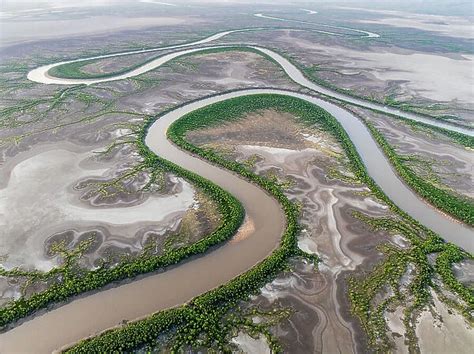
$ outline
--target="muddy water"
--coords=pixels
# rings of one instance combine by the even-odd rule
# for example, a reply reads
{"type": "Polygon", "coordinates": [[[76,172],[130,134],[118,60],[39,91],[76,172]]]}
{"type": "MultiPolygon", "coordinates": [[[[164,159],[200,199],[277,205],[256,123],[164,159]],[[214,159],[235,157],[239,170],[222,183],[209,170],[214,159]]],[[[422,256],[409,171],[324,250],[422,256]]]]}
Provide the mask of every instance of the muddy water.
{"type": "MultiPolygon", "coordinates": [[[[176,110],[157,121],[150,130],[146,142],[154,152],[188,169],[195,171],[199,174],[214,181],[219,175],[213,176],[214,171],[209,169],[207,163],[191,158],[166,140],[165,132],[168,126],[167,120],[176,120],[181,116],[196,109],[231,98],[260,93],[288,95],[299,98],[318,105],[333,115],[339,121],[350,137],[361,157],[370,175],[392,201],[398,206],[424,225],[441,235],[446,240],[452,242],[474,254],[474,229],[453,220],[427,204],[402,182],[383,153],[378,147],[365,125],[350,112],[334,104],[308,95],[273,89],[253,89],[239,91],[208,98],[190,104],[176,110]],[[154,137],[161,133],[159,141],[154,137]]],[[[236,191],[234,186],[229,186],[224,180],[218,180],[217,183],[232,193],[236,191]]]]}
{"type": "MultiPolygon", "coordinates": [[[[352,114],[336,105],[314,97],[302,94],[280,90],[268,89],[254,89],[235,92],[205,99],[190,104],[175,111],[179,116],[186,113],[204,106],[231,98],[253,94],[267,93],[288,95],[302,99],[315,104],[323,108],[333,115],[339,121],[350,137],[361,157],[370,175],[392,201],[398,206],[424,225],[441,235],[446,240],[456,244],[470,252],[474,253],[474,230],[469,227],[455,221],[428,205],[403,183],[394,171],[390,163],[379,148],[364,124],[352,114]]],[[[147,143],[154,152],[167,158],[173,156],[171,160],[210,179],[209,171],[193,169],[202,165],[197,166],[188,162],[189,156],[185,154],[178,154],[178,149],[165,140],[165,130],[167,126],[165,120],[159,119],[149,132],[147,143]],[[158,129],[162,132],[162,140],[158,146],[153,137],[154,137],[158,129]]],[[[223,187],[234,193],[232,185],[223,187]]]]}
{"type": "Polygon", "coordinates": [[[65,345],[119,324],[123,320],[135,319],[157,311],[181,304],[200,294],[220,285],[251,268],[276,248],[285,224],[283,213],[278,203],[261,189],[229,172],[208,164],[201,160],[188,155],[171,144],[166,138],[166,130],[169,124],[184,114],[208,104],[213,101],[205,101],[192,104],[167,114],[155,123],[151,128],[146,142],[155,153],[207,178],[234,194],[242,203],[249,219],[253,221],[253,231],[251,235],[238,242],[227,243],[207,255],[185,263],[164,273],[155,275],[124,285],[79,299],[57,309],[35,318],[5,333],[0,335],[0,353],[21,352],[33,352],[37,353],[50,352],[65,345]]]}
{"type": "Polygon", "coordinates": [[[432,119],[379,104],[370,102],[340,93],[331,90],[316,84],[307,79],[300,70],[285,58],[277,53],[265,48],[252,47],[270,56],[279,64],[293,81],[305,87],[333,98],[367,108],[376,110],[385,113],[392,114],[416,121],[458,132],[467,135],[474,136],[474,132],[472,129],[455,126],[448,123],[439,122],[432,119]]]}
{"type": "MultiPolygon", "coordinates": [[[[115,81],[137,76],[157,68],[171,60],[187,54],[196,53],[207,49],[227,47],[225,46],[215,46],[199,48],[186,49],[164,55],[128,72],[121,74],[105,78],[93,79],[65,79],[50,76],[48,73],[51,68],[64,64],[92,59],[97,59],[156,51],[166,49],[180,48],[188,46],[203,44],[211,42],[232,33],[269,29],[255,28],[222,32],[193,43],[174,46],[143,50],[125,52],[67,61],[47,65],[31,70],[28,74],[28,79],[40,83],[48,84],[71,85],[84,84],[88,85],[105,82],[115,81]]],[[[299,69],[284,57],[272,50],[256,46],[246,46],[266,54],[278,63],[293,81],[302,86],[333,98],[385,113],[397,115],[409,119],[472,136],[474,136],[474,130],[469,128],[461,127],[435,120],[412,113],[406,112],[390,107],[356,98],[340,93],[336,92],[314,83],[307,79],[299,69]]]]}
{"type": "Polygon", "coordinates": [[[187,113],[210,104],[231,98],[253,94],[283,94],[303,99],[322,107],[336,117],[346,130],[354,143],[372,177],[396,204],[418,220],[447,239],[474,253],[474,234],[473,230],[453,221],[427,205],[400,181],[362,122],[347,111],[331,103],[307,95],[280,90],[261,89],[239,91],[201,100],[177,109],[160,118],[150,129],[146,139],[147,144],[154,153],[207,178],[234,194],[243,204],[249,217],[254,223],[255,231],[248,237],[236,243],[227,243],[202,257],[190,261],[163,273],[147,277],[121,286],[84,297],[32,319],[13,329],[0,335],[0,352],[48,352],[118,324],[123,320],[132,320],[160,310],[181,304],[204,292],[221,284],[250,268],[270,253],[277,245],[284,227],[283,213],[276,201],[260,189],[233,174],[187,154],[176,147],[166,139],[166,130],[172,122],[187,113]]]}

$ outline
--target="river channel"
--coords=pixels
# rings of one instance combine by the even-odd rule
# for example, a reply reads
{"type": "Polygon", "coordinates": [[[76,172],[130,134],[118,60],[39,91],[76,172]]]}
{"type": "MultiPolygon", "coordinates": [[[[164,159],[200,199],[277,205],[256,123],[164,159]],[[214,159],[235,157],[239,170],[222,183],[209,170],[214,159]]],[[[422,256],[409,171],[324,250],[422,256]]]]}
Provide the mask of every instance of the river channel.
{"type": "MultiPolygon", "coordinates": [[[[244,205],[247,217],[255,224],[255,231],[248,237],[239,242],[227,242],[210,252],[187,261],[162,273],[150,275],[122,285],[78,298],[69,303],[34,317],[0,335],[0,353],[21,352],[45,353],[53,351],[84,338],[118,325],[123,321],[141,318],[151,313],[182,304],[203,293],[226,282],[249,269],[266,257],[277,247],[285,226],[284,215],[277,201],[260,188],[232,173],[210,164],[179,149],[166,139],[166,132],[170,124],[186,114],[210,104],[237,97],[255,94],[278,94],[291,96],[316,104],[329,112],[340,122],[354,144],[372,178],[395,204],[421,223],[439,234],[446,240],[455,243],[469,252],[474,253],[474,230],[441,213],[426,203],[401,181],[361,120],[348,111],[335,104],[310,95],[277,89],[247,89],[206,98],[183,106],[163,115],[149,129],[145,142],[154,153],[206,178],[233,194],[244,205]]],[[[307,88],[331,97],[453,130],[472,135],[471,130],[454,126],[340,94],[315,84],[306,79],[299,69],[278,53],[258,46],[251,47],[269,56],[281,66],[292,80],[307,88]]],[[[180,56],[205,50],[210,47],[187,49],[165,55],[123,74],[101,79],[64,79],[48,76],[49,69],[67,62],[48,65],[31,71],[28,76],[31,80],[47,84],[73,85],[78,84],[92,84],[123,79],[144,73],[180,56]]],[[[204,44],[233,32],[226,31],[197,42],[173,47],[204,44]]],[[[136,51],[96,57],[100,58],[144,52],[136,51]]]]}

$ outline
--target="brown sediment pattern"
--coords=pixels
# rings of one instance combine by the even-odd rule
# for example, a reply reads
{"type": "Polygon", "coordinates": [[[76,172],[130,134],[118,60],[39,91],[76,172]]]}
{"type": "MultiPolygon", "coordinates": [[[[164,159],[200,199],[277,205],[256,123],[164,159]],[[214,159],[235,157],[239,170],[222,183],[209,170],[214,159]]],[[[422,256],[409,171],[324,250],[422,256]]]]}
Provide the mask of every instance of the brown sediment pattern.
{"type": "MultiPolygon", "coordinates": [[[[107,190],[107,196],[98,190],[102,183],[106,183],[129,171],[134,165],[129,161],[135,157],[127,151],[120,164],[109,157],[94,157],[89,148],[70,144],[47,144],[15,155],[1,169],[3,186],[0,190],[0,197],[6,197],[11,201],[7,208],[0,210],[9,222],[0,228],[0,242],[2,249],[0,264],[7,269],[18,267],[23,269],[47,271],[64,263],[64,255],[56,250],[58,246],[65,251],[77,249],[81,243],[87,241],[91,243],[74,265],[84,269],[93,269],[105,263],[112,267],[126,258],[142,254],[145,248],[156,255],[162,253],[164,248],[175,247],[197,241],[201,237],[210,233],[217,226],[219,217],[216,213],[216,206],[203,193],[198,193],[185,181],[162,170],[161,187],[142,192],[142,188],[149,180],[149,173],[142,171],[122,181],[119,189],[107,190]],[[52,173],[56,178],[49,178],[52,173]]],[[[26,279],[0,278],[0,301],[2,302],[43,290],[48,286],[38,286],[39,282],[25,283],[26,279]]]]}
{"type": "MultiPolygon", "coordinates": [[[[117,111],[144,112],[144,115],[130,115],[118,112],[105,113],[95,119],[80,121],[86,116],[100,113],[103,108],[100,103],[91,103],[86,106],[77,99],[68,99],[68,110],[54,109],[48,112],[45,104],[38,113],[44,114],[44,119],[33,120],[33,115],[23,114],[17,118],[26,121],[26,116],[32,121],[22,125],[13,125],[0,131],[0,194],[15,192],[9,182],[18,165],[37,170],[43,166],[44,178],[35,178],[35,171],[27,171],[33,183],[17,190],[26,196],[24,201],[11,194],[8,198],[19,205],[8,212],[19,210],[25,205],[33,209],[30,200],[40,199],[41,186],[52,203],[44,203],[23,219],[24,224],[9,218],[7,227],[30,228],[34,233],[10,230],[6,238],[1,238],[0,264],[31,269],[47,269],[62,264],[62,257],[51,253],[51,244],[63,242],[66,249],[72,249],[85,239],[93,237],[93,244],[78,261],[79,266],[88,269],[94,268],[104,260],[112,266],[126,257],[140,254],[150,242],[154,243],[154,252],[161,253],[164,249],[195,241],[212,231],[218,222],[218,215],[203,195],[191,191],[187,183],[166,173],[161,185],[148,192],[139,191],[149,180],[149,171],[141,172],[120,184],[126,192],[109,187],[106,194],[99,193],[97,185],[109,182],[121,174],[130,171],[141,159],[132,145],[122,145],[105,155],[96,154],[118,139],[134,139],[131,127],[142,125],[147,113],[160,111],[170,105],[228,88],[275,85],[289,88],[294,86],[282,73],[275,75],[274,64],[253,53],[226,53],[200,55],[198,59],[191,57],[182,60],[189,62],[176,72],[177,68],[165,67],[146,75],[151,79],[159,75],[160,84],[153,84],[139,91],[132,83],[114,82],[106,85],[84,88],[81,92],[103,99],[116,101],[117,111]],[[63,211],[52,192],[67,195],[67,203],[77,210],[93,211],[103,216],[115,209],[123,211],[145,207],[153,214],[149,219],[141,210],[130,224],[97,221],[94,214],[91,220],[80,220],[72,215],[60,222],[56,217],[51,224],[34,216],[41,212],[49,218],[63,211]],[[148,209],[153,199],[164,209],[180,201],[188,201],[183,208],[166,214],[148,209]],[[191,70],[194,65],[199,65],[199,73],[191,70]],[[220,82],[230,77],[232,82],[220,82]]],[[[9,279],[0,277],[0,302],[18,298],[25,279],[9,279]]],[[[16,98],[23,99],[54,94],[53,86],[21,88],[15,91],[16,98]]],[[[8,233],[2,224],[3,210],[0,205],[0,234],[8,233]]],[[[23,292],[42,290],[36,283],[23,292]]],[[[243,228],[242,238],[252,230],[243,228]]]]}
{"type": "MultiPolygon", "coordinates": [[[[305,239],[300,242],[301,247],[306,246],[309,250],[313,249],[322,254],[326,253],[330,254],[333,253],[336,260],[332,263],[326,260],[335,269],[330,271],[336,275],[342,269],[349,271],[361,263],[355,251],[351,251],[351,247],[344,243],[344,237],[340,231],[341,225],[337,225],[337,205],[342,198],[351,198],[350,194],[354,191],[350,189],[339,191],[336,183],[324,181],[326,175],[323,173],[318,177],[318,171],[304,171],[300,165],[300,159],[294,156],[293,153],[281,150],[286,148],[281,146],[279,151],[273,151],[271,143],[269,141],[264,148],[260,147],[261,153],[272,154],[279,157],[275,161],[268,157],[264,157],[260,160],[254,161],[257,171],[264,173],[271,173],[276,175],[287,174],[296,180],[299,174],[303,174],[301,185],[294,183],[290,189],[289,194],[293,190],[300,195],[309,194],[308,200],[305,200],[310,207],[325,213],[328,217],[327,220],[317,223],[317,232],[333,236],[327,246],[322,241],[320,246],[316,243],[312,243],[305,239]],[[312,183],[306,183],[306,178],[314,178],[325,187],[319,190],[312,183]],[[326,204],[326,208],[315,203],[311,205],[311,194],[318,198],[326,204]],[[294,159],[291,170],[286,171],[281,165],[291,164],[294,159]],[[267,161],[270,161],[269,166],[264,166],[267,161]]],[[[357,207],[375,214],[381,212],[382,207],[377,206],[375,202],[370,202],[370,198],[359,198],[360,203],[357,207]]],[[[320,161],[306,162],[307,154],[313,153],[314,146],[306,147],[300,152],[304,152],[301,160],[306,161],[305,165],[313,164],[319,166],[320,161]]],[[[330,311],[321,312],[321,318],[324,314],[329,320],[334,317],[330,311]]],[[[344,327],[344,321],[328,320],[327,323],[339,323],[340,326],[344,327]]],[[[335,349],[336,347],[331,344],[326,343],[325,348],[335,349]]],[[[223,80],[223,85],[236,83],[233,81],[223,80]]],[[[325,326],[319,333],[328,333],[325,326]]],[[[252,143],[244,148],[252,150],[252,143]]],[[[110,86],[121,86],[122,82],[110,86]]],[[[344,345],[336,343],[337,348],[344,345]]],[[[245,156],[246,151],[239,151],[245,156]]],[[[314,217],[321,217],[317,212],[314,217]]],[[[357,190],[361,191],[364,189],[360,188],[357,190]]],[[[368,247],[365,243],[363,247],[368,247]]],[[[345,349],[349,348],[350,344],[345,349]]]]}
{"type": "Polygon", "coordinates": [[[8,206],[0,212],[8,223],[1,228],[0,246],[5,256],[1,263],[4,268],[22,267],[29,269],[49,270],[56,265],[53,259],[45,257],[42,246],[50,236],[69,230],[75,226],[84,230],[101,225],[107,227],[109,233],[117,240],[121,239],[128,243],[139,230],[152,224],[169,223],[173,224],[172,220],[192,206],[194,202],[194,190],[187,182],[175,178],[173,182],[176,186],[168,195],[150,194],[146,197],[133,203],[122,203],[119,198],[115,203],[103,206],[92,203],[79,202],[77,191],[70,187],[78,180],[93,175],[99,176],[105,180],[113,178],[103,166],[90,170],[80,165],[82,161],[87,160],[89,153],[76,153],[61,149],[52,149],[23,159],[19,154],[4,188],[0,189],[0,198],[9,200],[8,206]]]}
{"type": "MultiPolygon", "coordinates": [[[[227,190],[238,198],[255,224],[255,236],[233,244],[225,243],[204,257],[195,257],[177,267],[172,267],[165,272],[148,276],[126,284],[78,299],[26,322],[2,334],[1,350],[8,351],[14,350],[32,351],[31,342],[25,342],[23,332],[33,333],[42,341],[34,341],[37,352],[46,352],[77,341],[98,331],[113,327],[124,320],[138,319],[151,313],[182,304],[194,297],[222,284],[250,269],[278,247],[281,234],[285,228],[284,214],[279,203],[257,186],[230,172],[208,163],[181,150],[166,139],[166,131],[170,124],[180,118],[182,114],[196,110],[195,106],[191,104],[168,113],[155,121],[149,130],[145,142],[155,154],[166,157],[172,162],[201,175],[227,190]],[[96,318],[92,323],[87,316],[93,312],[96,318]],[[51,331],[52,326],[61,326],[61,330],[51,331]],[[65,315],[70,321],[62,321],[65,315]],[[141,300],[130,302],[130,298],[137,299],[141,300]],[[156,293],[160,295],[157,301],[156,293]]],[[[205,106],[206,101],[196,102],[205,106]]]]}
{"type": "Polygon", "coordinates": [[[248,217],[246,217],[243,223],[237,232],[232,238],[229,242],[232,243],[237,243],[242,241],[246,239],[250,236],[255,232],[255,225],[253,221],[248,217]]]}
{"type": "Polygon", "coordinates": [[[369,231],[363,223],[351,215],[351,210],[359,210],[371,215],[386,215],[387,208],[371,198],[357,195],[367,189],[361,185],[328,178],[329,166],[335,166],[342,171],[346,169],[340,157],[340,147],[331,137],[315,129],[298,125],[292,115],[267,111],[257,114],[251,114],[246,118],[234,123],[190,133],[189,137],[193,142],[213,147],[242,161],[254,160],[254,170],[261,174],[274,174],[281,180],[291,180],[287,194],[302,205],[301,221],[303,228],[298,245],[307,252],[316,253],[322,260],[318,272],[304,262],[296,261],[292,264],[292,271],[282,275],[262,289],[262,293],[251,302],[265,309],[277,305],[294,309],[293,315],[272,330],[281,340],[285,349],[295,353],[324,352],[362,352],[367,350],[363,332],[358,323],[349,313],[346,283],[347,275],[367,269],[380,259],[381,255],[375,248],[377,244],[391,240],[386,235],[369,231]]]}
{"type": "MultiPolygon", "coordinates": [[[[132,145],[122,145],[103,156],[95,153],[105,149],[109,143],[133,133],[130,124],[141,124],[145,116],[133,116],[117,113],[104,114],[97,119],[79,124],[67,125],[75,119],[100,108],[93,104],[86,108],[79,102],[73,100],[68,107],[68,112],[44,113],[47,118],[10,129],[3,129],[0,133],[0,138],[23,137],[15,144],[3,145],[1,149],[0,193],[14,193],[9,181],[13,171],[19,165],[37,169],[43,166],[43,172],[56,178],[36,178],[33,170],[27,172],[33,180],[46,182],[39,184],[50,197],[43,200],[41,209],[29,203],[30,197],[43,198],[38,194],[42,189],[32,183],[18,190],[24,194],[27,200],[22,200],[10,194],[9,198],[19,206],[11,210],[24,210],[23,205],[36,209],[17,224],[9,214],[9,227],[22,227],[22,231],[10,229],[2,247],[0,264],[29,268],[48,269],[61,263],[60,257],[48,255],[50,242],[66,240],[66,248],[75,247],[84,236],[94,234],[94,244],[98,248],[85,254],[80,261],[80,265],[91,269],[103,258],[114,264],[124,255],[135,255],[140,253],[149,239],[155,241],[157,250],[162,249],[166,238],[176,232],[181,232],[181,218],[196,211],[191,219],[192,225],[186,227],[188,240],[196,240],[212,228],[216,221],[209,223],[215,215],[210,211],[203,213],[190,193],[190,186],[183,181],[166,174],[161,188],[155,188],[153,193],[138,192],[147,183],[149,176],[148,171],[142,171],[120,184],[126,191],[109,188],[99,194],[98,185],[108,182],[133,168],[140,160],[132,145]],[[180,200],[187,200],[188,204],[167,214],[156,210],[151,218],[139,210],[139,214],[131,223],[116,225],[110,220],[84,220],[72,215],[60,222],[59,215],[52,224],[34,216],[42,210],[48,219],[65,210],[52,193],[65,192],[68,204],[79,210],[85,209],[106,215],[110,209],[128,210],[145,206],[149,212],[150,201],[154,200],[165,208],[180,200]],[[56,124],[65,124],[63,128],[41,131],[56,124]],[[26,247],[19,241],[27,237],[26,247]],[[30,221],[41,223],[28,226],[30,221]],[[35,232],[28,233],[26,227],[35,232]],[[6,247],[10,239],[11,248],[6,247]],[[48,199],[55,203],[48,204],[48,199]]],[[[207,93],[201,88],[205,85],[213,92],[224,87],[244,87],[248,85],[268,84],[266,77],[272,66],[258,55],[238,53],[204,54],[195,62],[199,63],[199,73],[183,69],[180,75],[169,68],[163,68],[159,74],[163,82],[158,89],[155,84],[135,97],[136,92],[122,83],[110,84],[121,96],[116,103],[132,110],[148,110],[147,99],[154,99],[153,110],[161,110],[169,103],[190,99],[180,94],[183,90],[197,96],[207,93]],[[164,104],[156,103],[157,91],[164,88],[168,97],[164,97],[164,104]],[[232,78],[232,83],[216,83],[228,76],[232,78]],[[232,70],[234,60],[242,64],[232,70]],[[226,69],[223,74],[218,68],[226,69]]],[[[5,279],[4,300],[15,297],[17,286],[13,281],[5,279]]],[[[85,90],[105,99],[114,97],[109,91],[91,87],[85,90]]],[[[283,85],[287,80],[273,76],[274,84],[283,85]]],[[[39,95],[35,87],[28,90],[30,96],[39,95]]],[[[26,96],[26,89],[18,90],[18,95],[26,96]]],[[[43,88],[43,94],[51,94],[47,88],[43,88]]],[[[188,58],[192,67],[194,58],[188,58]]],[[[184,242],[181,236],[176,242],[184,242]]]]}
{"type": "Polygon", "coordinates": [[[474,328],[466,322],[466,319],[458,313],[452,311],[442,302],[437,298],[439,297],[432,291],[433,301],[430,307],[422,312],[417,322],[416,333],[419,340],[420,351],[428,353],[446,353],[450,352],[455,353],[471,353],[474,345],[474,328]]]}
{"type": "MultiPolygon", "coordinates": [[[[385,209],[369,198],[361,198],[353,194],[364,189],[328,182],[323,171],[314,165],[291,174],[300,177],[307,185],[302,187],[299,183],[287,192],[303,204],[302,221],[304,228],[299,244],[303,250],[316,253],[322,260],[317,274],[311,267],[297,267],[292,277],[307,279],[303,284],[299,282],[290,282],[283,289],[270,287],[270,292],[274,290],[276,298],[287,297],[286,301],[280,304],[291,307],[295,306],[297,313],[290,321],[297,337],[303,338],[312,334],[315,352],[356,352],[358,347],[364,345],[362,332],[349,321],[347,297],[345,273],[360,272],[362,262],[371,263],[380,258],[374,246],[386,238],[375,239],[371,246],[368,237],[368,231],[361,224],[357,230],[357,223],[349,212],[355,209],[375,215],[384,213],[385,209]],[[304,312],[310,311],[317,320],[312,323],[304,312]],[[371,252],[361,253],[359,247],[370,247],[371,252]],[[297,310],[302,306],[306,309],[303,313],[297,310]],[[309,328],[312,332],[308,333],[309,328]]],[[[301,351],[294,347],[293,339],[295,335],[289,334],[283,337],[286,348],[305,353],[304,342],[301,351]]],[[[283,164],[279,165],[282,175],[287,175],[283,164]]],[[[276,162],[265,160],[268,165],[274,167],[276,162]]],[[[286,325],[282,325],[281,331],[285,332],[286,325]]]]}

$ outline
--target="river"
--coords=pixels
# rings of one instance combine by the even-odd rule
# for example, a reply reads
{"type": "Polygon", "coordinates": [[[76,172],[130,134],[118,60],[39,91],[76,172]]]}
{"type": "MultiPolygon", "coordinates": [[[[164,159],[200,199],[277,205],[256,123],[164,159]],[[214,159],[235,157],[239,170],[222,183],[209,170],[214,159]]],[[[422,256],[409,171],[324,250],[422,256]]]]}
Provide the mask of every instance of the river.
{"type": "MultiPolygon", "coordinates": [[[[206,178],[230,192],[242,202],[247,216],[255,224],[255,231],[248,237],[239,242],[227,243],[200,257],[196,257],[164,272],[144,277],[117,287],[80,297],[67,304],[34,317],[0,335],[0,353],[21,352],[46,353],[118,325],[124,320],[132,320],[144,317],[154,312],[182,304],[203,293],[226,282],[249,269],[272,252],[277,246],[285,226],[283,213],[278,203],[264,191],[234,174],[194,157],[179,149],[166,139],[166,131],[171,123],[188,113],[210,104],[236,97],[254,94],[279,94],[292,96],[316,104],[329,112],[340,122],[354,144],[371,176],[393,202],[421,223],[438,233],[445,239],[456,244],[470,252],[474,252],[474,230],[455,221],[428,205],[401,181],[363,123],[351,113],[335,104],[309,95],[277,89],[251,89],[237,91],[207,98],[191,103],[165,114],[150,127],[145,142],[154,153],[206,178]]],[[[176,57],[204,50],[206,48],[192,48],[165,55],[127,73],[108,78],[92,80],[70,80],[49,77],[47,73],[50,68],[61,63],[45,66],[31,71],[28,77],[34,81],[49,84],[91,84],[127,78],[149,71],[176,57]]],[[[283,57],[269,49],[253,46],[251,47],[270,56],[281,65],[287,74],[296,82],[315,91],[334,97],[366,106],[370,103],[333,92],[310,82],[296,67],[283,57]]],[[[392,108],[376,105],[377,109],[392,113],[392,108]]],[[[429,120],[431,125],[443,126],[438,122],[429,120]]],[[[414,115],[410,119],[428,119],[414,115]]],[[[108,56],[124,55],[119,53],[108,56]]]]}
{"type": "MultiPolygon", "coordinates": [[[[221,32],[199,41],[189,43],[180,45],[117,53],[97,56],[66,61],[45,65],[32,70],[28,74],[28,79],[32,81],[44,84],[71,85],[75,85],[84,84],[89,85],[106,82],[121,80],[137,76],[155,69],[172,60],[181,56],[211,49],[232,47],[228,45],[210,46],[185,49],[163,55],[129,71],[118,75],[94,79],[67,79],[50,76],[48,73],[50,69],[62,65],[82,61],[108,58],[112,57],[179,48],[188,47],[209,43],[216,40],[233,33],[254,31],[267,29],[255,28],[253,29],[245,29],[221,32]]],[[[314,91],[339,100],[385,113],[396,115],[404,118],[420,122],[471,136],[474,136],[474,130],[467,127],[462,127],[413,113],[408,112],[338,92],[317,84],[307,79],[301,71],[285,57],[270,49],[252,45],[240,45],[244,48],[246,47],[251,48],[269,56],[278,64],[295,83],[314,91]]]]}

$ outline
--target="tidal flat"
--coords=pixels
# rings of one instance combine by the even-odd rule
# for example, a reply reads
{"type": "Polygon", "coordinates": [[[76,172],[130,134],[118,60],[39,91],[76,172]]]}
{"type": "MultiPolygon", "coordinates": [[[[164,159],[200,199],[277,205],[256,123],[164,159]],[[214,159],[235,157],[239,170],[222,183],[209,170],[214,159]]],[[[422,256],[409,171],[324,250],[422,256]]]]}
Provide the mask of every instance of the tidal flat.
{"type": "MultiPolygon", "coordinates": [[[[216,206],[187,182],[170,174],[160,172],[155,181],[151,181],[152,172],[141,168],[141,159],[134,145],[136,130],[151,115],[176,104],[230,87],[235,88],[275,85],[293,86],[282,73],[275,75],[272,64],[253,53],[229,52],[202,55],[173,63],[125,83],[114,82],[80,89],[63,91],[53,86],[41,90],[37,85],[12,88],[12,97],[3,101],[6,106],[16,104],[23,106],[28,96],[32,103],[22,111],[10,111],[1,133],[0,193],[2,200],[2,238],[2,267],[8,270],[18,267],[25,270],[45,272],[63,265],[63,255],[50,250],[54,244],[63,244],[66,250],[74,250],[83,241],[93,237],[93,244],[77,263],[83,269],[95,269],[105,260],[112,266],[128,258],[139,256],[150,243],[154,243],[158,254],[179,246],[197,241],[215,228],[219,222],[216,206]],[[57,96],[58,103],[54,108],[40,102],[57,96]]],[[[25,286],[24,279],[2,278],[2,302],[45,289],[48,285],[25,286]]]]}
{"type": "MultiPolygon", "coordinates": [[[[266,30],[233,33],[213,43],[230,45],[253,44],[269,48],[291,59],[309,79],[350,94],[469,128],[474,123],[471,20],[459,13],[455,16],[398,11],[380,4],[364,10],[329,4],[215,4],[119,1],[109,8],[101,0],[93,3],[39,5],[29,9],[18,3],[1,10],[0,19],[5,36],[0,44],[0,269],[0,309],[61,284],[63,273],[44,280],[34,276],[56,269],[78,275],[104,267],[112,269],[144,255],[157,256],[200,241],[217,229],[222,221],[217,204],[193,184],[171,172],[147,166],[139,144],[144,125],[159,114],[186,102],[231,90],[272,87],[322,96],[291,81],[280,67],[261,54],[237,49],[187,55],[136,77],[86,86],[43,85],[27,80],[27,72],[42,65],[76,58],[197,41],[222,30],[253,27],[266,30]],[[365,38],[356,30],[369,31],[379,37],[365,38]],[[283,16],[291,21],[271,20],[283,16]]],[[[426,233],[403,219],[356,178],[339,142],[319,127],[301,125],[297,117],[279,110],[263,110],[226,124],[191,132],[187,137],[194,144],[244,165],[247,169],[279,185],[300,210],[298,248],[307,255],[290,258],[286,269],[212,325],[225,329],[223,346],[238,352],[270,352],[277,341],[286,353],[391,351],[398,352],[464,352],[472,341],[472,310],[439,272],[437,260],[448,253],[417,254],[417,240],[430,240],[426,233]],[[368,301],[368,317],[361,316],[355,294],[368,301]],[[420,309],[413,306],[426,291],[428,300],[420,309]],[[268,330],[259,332],[241,319],[248,319],[268,330]],[[392,277],[393,263],[403,268],[400,277],[392,277]],[[402,225],[400,229],[392,228],[387,220],[402,225]]],[[[417,174],[435,186],[472,200],[472,150],[439,132],[407,124],[383,114],[334,101],[374,125],[417,174]]],[[[85,75],[109,75],[132,68],[171,50],[94,60],[78,68],[85,75]]],[[[473,266],[467,255],[464,260],[447,264],[457,282],[472,290],[473,266]]],[[[258,230],[260,221],[248,217],[227,244],[239,248],[258,230]]],[[[180,328],[158,336],[154,342],[166,350],[176,345],[180,328]]],[[[139,307],[141,317],[154,302],[151,295],[139,307]]],[[[131,299],[134,279],[125,279],[131,299]]],[[[108,294],[124,283],[106,285],[108,294]]],[[[193,351],[207,347],[184,345],[183,349],[193,351]]],[[[73,323],[68,324],[68,332],[77,339],[73,323]]],[[[99,309],[105,322],[106,308],[99,309]]],[[[211,342],[210,350],[222,348],[211,342]]],[[[35,312],[21,324],[35,318],[35,312]]],[[[128,328],[124,320],[118,328],[128,328]]],[[[130,310],[130,320],[137,316],[130,310]]]]}
{"type": "Polygon", "coordinates": [[[383,216],[388,214],[387,207],[370,196],[363,196],[367,189],[355,181],[354,177],[345,164],[341,149],[330,136],[315,129],[299,125],[296,118],[288,114],[271,111],[266,111],[250,115],[235,123],[190,133],[188,137],[193,143],[217,150],[229,158],[248,164],[259,174],[276,178],[286,185],[287,195],[301,206],[301,223],[303,228],[298,243],[303,251],[317,255],[321,261],[316,272],[314,266],[298,260],[291,265],[292,269],[261,289],[261,295],[254,297],[247,306],[258,306],[266,310],[274,308],[291,308],[295,313],[274,328],[274,333],[282,342],[285,349],[297,352],[330,352],[337,350],[348,352],[361,350],[367,344],[359,339],[360,327],[350,318],[348,310],[350,306],[347,296],[345,282],[348,275],[369,268],[383,257],[375,246],[383,242],[396,242],[389,236],[382,233],[368,233],[367,227],[352,215],[351,210],[358,210],[373,216],[383,216]],[[342,175],[330,177],[333,170],[341,171],[342,175]],[[295,337],[312,339],[295,341],[295,337]]]}
{"type": "Polygon", "coordinates": [[[292,58],[306,68],[309,76],[334,87],[338,87],[354,94],[387,103],[405,104],[406,106],[423,113],[441,116],[456,116],[460,124],[472,125],[472,102],[471,97],[473,90],[472,53],[442,52],[433,53],[425,50],[373,44],[369,46],[366,42],[362,46],[355,42],[349,42],[336,38],[321,37],[309,31],[299,31],[287,30],[273,33],[263,32],[242,35],[238,35],[238,39],[262,41],[273,48],[291,54],[292,58]]]}

